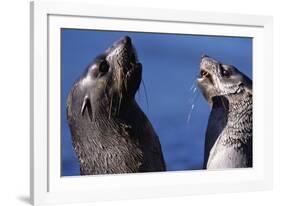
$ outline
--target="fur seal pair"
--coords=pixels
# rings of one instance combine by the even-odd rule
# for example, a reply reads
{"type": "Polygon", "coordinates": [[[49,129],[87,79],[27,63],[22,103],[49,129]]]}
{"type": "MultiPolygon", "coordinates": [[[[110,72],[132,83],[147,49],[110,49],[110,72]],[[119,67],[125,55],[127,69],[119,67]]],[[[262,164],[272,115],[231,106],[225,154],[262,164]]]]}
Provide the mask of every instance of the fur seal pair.
{"type": "Polygon", "coordinates": [[[204,96],[211,106],[212,108],[209,118],[206,134],[205,145],[204,168],[211,169],[236,168],[252,167],[252,81],[245,75],[233,66],[224,64],[205,55],[201,57],[200,70],[200,76],[197,80],[204,96]]]}
{"type": "Polygon", "coordinates": [[[131,173],[142,172],[165,171],[165,164],[159,139],[148,119],[135,101],[135,94],[138,89],[141,82],[142,74],[142,65],[138,61],[136,52],[129,37],[125,36],[115,43],[101,55],[96,58],[88,67],[85,72],[73,86],[69,94],[67,102],[67,117],[72,137],[74,149],[80,162],[80,175],[106,174],[131,173]]]}

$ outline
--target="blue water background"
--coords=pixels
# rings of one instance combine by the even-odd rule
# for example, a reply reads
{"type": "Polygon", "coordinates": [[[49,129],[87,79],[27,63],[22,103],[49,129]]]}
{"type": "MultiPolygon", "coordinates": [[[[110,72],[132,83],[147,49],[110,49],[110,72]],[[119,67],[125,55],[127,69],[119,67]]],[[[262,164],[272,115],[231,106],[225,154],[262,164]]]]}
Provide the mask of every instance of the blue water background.
{"type": "Polygon", "coordinates": [[[148,104],[147,104],[143,87],[141,86],[136,98],[141,107],[148,117],[159,136],[168,171],[189,170],[202,169],[205,132],[210,111],[209,106],[197,88],[194,93],[195,80],[198,74],[200,58],[202,54],[206,54],[219,60],[225,63],[234,65],[251,78],[252,78],[252,39],[248,38],[209,36],[142,33],[101,31],[89,30],[62,29],[61,34],[61,122],[62,176],[68,176],[79,175],[79,164],[72,147],[70,131],[66,119],[66,102],[68,93],[72,85],[81,74],[89,63],[98,55],[104,51],[122,36],[127,35],[131,37],[138,54],[139,59],[143,66],[143,80],[146,87],[148,104]],[[194,108],[191,114],[190,121],[187,120],[193,103],[194,108]]]}

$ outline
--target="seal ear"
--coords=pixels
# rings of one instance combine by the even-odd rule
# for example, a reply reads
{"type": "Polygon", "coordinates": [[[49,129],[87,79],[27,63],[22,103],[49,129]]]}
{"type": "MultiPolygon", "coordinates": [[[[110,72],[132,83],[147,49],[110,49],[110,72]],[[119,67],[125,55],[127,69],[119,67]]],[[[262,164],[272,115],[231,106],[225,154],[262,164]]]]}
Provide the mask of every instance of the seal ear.
{"type": "Polygon", "coordinates": [[[92,114],[92,110],[90,100],[88,96],[89,95],[86,95],[83,100],[83,101],[80,113],[81,113],[82,116],[84,116],[86,108],[87,108],[90,119],[92,122],[93,117],[92,114]]]}

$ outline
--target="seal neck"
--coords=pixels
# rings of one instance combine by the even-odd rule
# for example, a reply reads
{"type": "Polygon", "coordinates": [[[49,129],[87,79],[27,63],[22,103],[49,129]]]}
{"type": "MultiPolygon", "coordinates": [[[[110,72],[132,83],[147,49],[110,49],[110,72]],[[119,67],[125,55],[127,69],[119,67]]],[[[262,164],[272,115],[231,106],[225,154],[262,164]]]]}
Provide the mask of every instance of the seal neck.
{"type": "Polygon", "coordinates": [[[222,120],[224,119],[222,128],[231,128],[231,131],[238,131],[242,129],[248,128],[248,130],[252,130],[252,94],[248,92],[243,92],[238,95],[236,94],[231,94],[222,96],[218,96],[213,98],[213,104],[212,109],[211,116],[216,118],[222,120]]]}
{"type": "Polygon", "coordinates": [[[120,102],[118,98],[112,100],[110,99],[106,100],[106,102],[102,103],[97,107],[95,109],[93,112],[93,121],[96,122],[100,122],[103,120],[108,119],[106,120],[110,122],[113,121],[119,121],[119,120],[124,118],[133,112],[135,112],[130,110],[134,110],[136,103],[134,99],[121,99],[120,102]]]}
{"type": "Polygon", "coordinates": [[[227,96],[227,98],[229,102],[229,113],[231,114],[235,114],[236,116],[240,116],[244,114],[246,112],[251,111],[252,114],[252,94],[249,94],[251,93],[244,91],[246,92],[242,92],[241,95],[233,94],[227,96]]]}

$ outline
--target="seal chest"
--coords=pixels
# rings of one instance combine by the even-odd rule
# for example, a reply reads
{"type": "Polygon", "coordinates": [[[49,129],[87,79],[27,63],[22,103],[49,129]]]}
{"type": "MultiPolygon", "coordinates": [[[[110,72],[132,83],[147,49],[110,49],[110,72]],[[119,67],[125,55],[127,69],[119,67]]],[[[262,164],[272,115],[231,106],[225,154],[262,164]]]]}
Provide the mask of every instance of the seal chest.
{"type": "Polygon", "coordinates": [[[138,61],[136,52],[129,37],[125,36],[115,43],[101,55],[95,58],[77,82],[75,82],[68,96],[67,107],[67,117],[72,137],[73,146],[80,163],[80,175],[105,174],[164,171],[165,165],[161,147],[158,137],[149,121],[138,105],[135,100],[135,94],[138,89],[141,82],[142,66],[138,61]]]}
{"type": "Polygon", "coordinates": [[[227,168],[235,168],[252,167],[252,81],[245,75],[233,66],[224,64],[216,60],[204,55],[201,59],[200,68],[200,76],[197,81],[205,98],[212,107],[206,132],[205,143],[204,168],[210,169],[227,168]]]}

